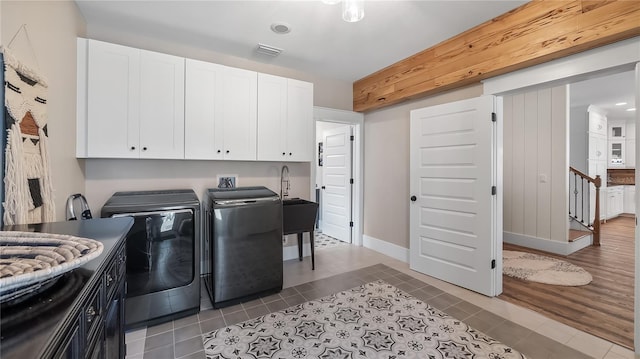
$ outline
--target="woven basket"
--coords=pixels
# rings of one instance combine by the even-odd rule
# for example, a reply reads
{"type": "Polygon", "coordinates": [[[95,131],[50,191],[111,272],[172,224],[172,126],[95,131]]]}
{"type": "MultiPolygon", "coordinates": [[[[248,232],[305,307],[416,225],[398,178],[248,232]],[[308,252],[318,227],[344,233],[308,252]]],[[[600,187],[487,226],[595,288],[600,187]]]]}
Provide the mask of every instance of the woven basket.
{"type": "Polygon", "coordinates": [[[65,235],[43,233],[27,232],[0,231],[0,301],[9,297],[14,297],[17,292],[25,294],[32,288],[34,290],[40,287],[42,283],[80,266],[95,258],[103,252],[103,243],[90,239],[65,235]]]}

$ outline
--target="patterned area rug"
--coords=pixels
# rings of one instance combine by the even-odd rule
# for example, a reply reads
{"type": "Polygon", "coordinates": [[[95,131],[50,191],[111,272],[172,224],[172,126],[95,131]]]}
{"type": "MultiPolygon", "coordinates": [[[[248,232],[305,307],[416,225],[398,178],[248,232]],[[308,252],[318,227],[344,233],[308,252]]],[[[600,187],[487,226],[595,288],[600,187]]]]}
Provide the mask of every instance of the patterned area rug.
{"type": "Polygon", "coordinates": [[[313,232],[315,233],[314,244],[316,249],[324,248],[328,248],[342,245],[347,244],[349,243],[347,243],[337,239],[326,235],[321,233],[313,232]]]}
{"type": "Polygon", "coordinates": [[[347,359],[364,358],[488,358],[496,359],[525,358],[522,354],[394,287],[382,281],[377,281],[313,301],[306,302],[289,308],[202,335],[207,359],[255,358],[320,358],[324,359],[335,358],[347,359]]]}
{"type": "Polygon", "coordinates": [[[579,286],[589,284],[592,280],[592,275],[582,268],[565,261],[554,258],[531,253],[503,250],[503,273],[509,276],[525,280],[547,284],[567,286],[579,286]]]}

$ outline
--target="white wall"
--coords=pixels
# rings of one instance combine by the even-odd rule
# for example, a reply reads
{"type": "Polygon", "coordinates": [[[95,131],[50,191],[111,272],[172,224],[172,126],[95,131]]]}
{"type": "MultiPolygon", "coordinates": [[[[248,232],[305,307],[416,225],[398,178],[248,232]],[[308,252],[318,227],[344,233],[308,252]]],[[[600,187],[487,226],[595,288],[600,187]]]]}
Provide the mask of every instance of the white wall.
{"type": "Polygon", "coordinates": [[[47,103],[50,153],[55,202],[56,218],[64,221],[66,198],[71,194],[84,191],[83,163],[75,158],[76,79],[76,37],[84,35],[86,25],[74,1],[13,1],[1,0],[0,5],[0,13],[2,32],[1,43],[6,46],[22,24],[26,24],[31,45],[21,33],[10,48],[17,58],[40,72],[49,82],[47,103]]]}
{"type": "Polygon", "coordinates": [[[482,95],[482,84],[469,87],[445,93],[419,100],[412,101],[370,112],[365,114],[364,125],[364,229],[363,233],[368,237],[381,240],[403,248],[409,248],[409,134],[410,110],[476,97],[482,95]]]}
{"type": "Polygon", "coordinates": [[[538,90],[504,97],[504,220],[505,242],[509,242],[514,235],[519,235],[534,239],[567,242],[568,236],[568,87],[563,85],[549,89],[538,90]]]}

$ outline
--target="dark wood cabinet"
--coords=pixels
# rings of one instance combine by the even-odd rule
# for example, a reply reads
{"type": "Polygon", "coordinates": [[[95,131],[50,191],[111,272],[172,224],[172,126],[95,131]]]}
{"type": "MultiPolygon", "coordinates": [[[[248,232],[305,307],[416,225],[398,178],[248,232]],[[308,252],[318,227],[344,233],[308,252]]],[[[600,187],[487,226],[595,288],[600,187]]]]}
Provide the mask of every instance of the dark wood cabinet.
{"type": "Polygon", "coordinates": [[[81,356],[81,328],[80,315],[77,315],[73,322],[75,323],[68,331],[61,341],[61,344],[55,356],[59,358],[70,359],[77,358],[81,356]]]}
{"type": "Polygon", "coordinates": [[[82,297],[86,298],[76,309],[73,320],[69,321],[69,325],[61,329],[66,335],[60,336],[58,343],[52,343],[52,347],[58,347],[53,358],[64,358],[74,359],[78,358],[97,359],[116,359],[125,357],[124,317],[125,279],[125,271],[126,261],[124,248],[122,244],[106,265],[106,270],[99,274],[99,278],[82,297]]]}
{"type": "Polygon", "coordinates": [[[123,280],[107,309],[107,313],[105,319],[105,354],[106,358],[121,358],[125,356],[125,342],[124,335],[125,337],[124,326],[125,323],[124,312],[125,284],[123,280]]]}
{"type": "Polygon", "coordinates": [[[95,258],[80,267],[71,270],[57,278],[52,284],[35,293],[20,300],[0,303],[0,358],[5,359],[50,358],[81,359],[95,358],[100,359],[125,358],[126,352],[124,331],[125,321],[125,312],[124,300],[126,293],[126,254],[125,250],[126,236],[133,224],[133,218],[102,218],[85,220],[6,226],[2,230],[62,234],[99,240],[103,245],[103,251],[95,258]]]}

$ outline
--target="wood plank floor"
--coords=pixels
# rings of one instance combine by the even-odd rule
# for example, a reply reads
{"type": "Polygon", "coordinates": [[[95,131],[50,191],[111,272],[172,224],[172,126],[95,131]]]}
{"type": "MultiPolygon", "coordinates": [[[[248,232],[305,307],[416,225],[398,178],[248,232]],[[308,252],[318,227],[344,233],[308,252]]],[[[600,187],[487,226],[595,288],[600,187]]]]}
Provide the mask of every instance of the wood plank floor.
{"type": "Polygon", "coordinates": [[[633,350],[634,290],[634,218],[619,217],[602,224],[601,247],[589,247],[565,257],[504,243],[505,250],[517,250],[542,254],[562,259],[582,267],[593,275],[593,281],[586,286],[574,287],[556,286],[524,281],[503,275],[503,293],[498,297],[504,300],[535,311],[560,322],[633,350]]]}

